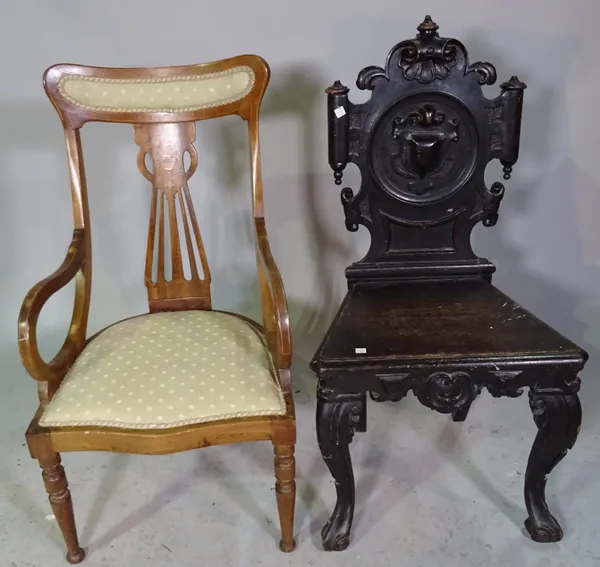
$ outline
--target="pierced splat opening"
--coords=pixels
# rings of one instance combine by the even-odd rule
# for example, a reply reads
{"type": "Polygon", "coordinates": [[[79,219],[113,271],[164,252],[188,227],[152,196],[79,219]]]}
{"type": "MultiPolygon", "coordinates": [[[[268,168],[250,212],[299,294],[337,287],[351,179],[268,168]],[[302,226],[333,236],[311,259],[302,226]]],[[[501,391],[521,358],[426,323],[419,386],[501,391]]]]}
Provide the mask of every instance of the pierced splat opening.
{"type": "Polygon", "coordinates": [[[184,171],[188,174],[189,174],[191,167],[191,156],[189,151],[185,150],[183,153],[183,163],[184,171]]]}
{"type": "Polygon", "coordinates": [[[190,193],[188,188],[185,188],[179,199],[179,210],[181,214],[186,243],[185,252],[190,271],[190,278],[205,278],[204,264],[201,256],[204,252],[190,193]],[[192,226],[190,229],[190,219],[194,219],[191,222],[192,226]]]}
{"type": "Polygon", "coordinates": [[[177,232],[181,235],[185,235],[186,246],[181,246],[181,252],[183,272],[183,276],[185,280],[189,281],[192,279],[191,272],[191,260],[189,256],[189,228],[185,212],[182,208],[184,201],[180,196],[180,194],[175,194],[174,199],[175,213],[177,225],[177,232]]]}
{"type": "MultiPolygon", "coordinates": [[[[159,201],[162,202],[163,198],[155,188],[152,188],[152,194],[149,234],[150,236],[160,232],[159,225],[159,221],[162,215],[158,215],[156,211],[160,208],[159,201]]],[[[158,280],[158,266],[159,256],[163,257],[159,252],[158,241],[153,237],[152,243],[148,242],[148,254],[152,254],[150,261],[151,272],[150,273],[150,281],[155,284],[158,280]]]]}
{"type": "Polygon", "coordinates": [[[146,170],[145,174],[143,171],[144,176],[148,178],[151,178],[153,174],[153,168],[151,156],[147,153],[143,153],[143,164],[146,170]]]}

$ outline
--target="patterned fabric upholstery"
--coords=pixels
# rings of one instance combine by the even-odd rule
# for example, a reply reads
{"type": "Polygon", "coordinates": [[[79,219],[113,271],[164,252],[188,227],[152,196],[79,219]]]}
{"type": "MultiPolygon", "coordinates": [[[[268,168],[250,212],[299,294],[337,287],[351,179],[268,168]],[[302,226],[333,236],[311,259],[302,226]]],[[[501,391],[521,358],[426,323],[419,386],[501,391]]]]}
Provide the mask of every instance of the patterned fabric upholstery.
{"type": "Polygon", "coordinates": [[[196,76],[137,79],[116,79],[69,75],[62,78],[59,85],[62,95],[73,104],[89,110],[117,112],[155,112],[192,111],[227,104],[243,98],[253,89],[255,77],[254,72],[248,67],[237,67],[223,72],[196,76]]]}
{"type": "Polygon", "coordinates": [[[184,311],[144,315],[114,325],[103,331],[87,345],[72,367],[40,420],[41,426],[62,427],[86,425],[144,429],[176,427],[189,424],[242,417],[284,415],[286,411],[283,395],[275,376],[275,370],[263,336],[243,319],[224,313],[208,311],[184,311]]]}

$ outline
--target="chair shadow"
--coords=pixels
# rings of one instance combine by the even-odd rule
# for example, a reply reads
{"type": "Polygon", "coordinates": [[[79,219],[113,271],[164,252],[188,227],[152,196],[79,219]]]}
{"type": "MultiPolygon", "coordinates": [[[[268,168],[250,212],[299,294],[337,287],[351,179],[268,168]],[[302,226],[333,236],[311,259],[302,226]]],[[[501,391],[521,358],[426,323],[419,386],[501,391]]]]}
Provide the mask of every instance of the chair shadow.
{"type": "Polygon", "coordinates": [[[111,456],[109,464],[105,467],[105,471],[99,481],[95,497],[90,508],[90,512],[81,532],[81,539],[83,542],[92,541],[100,522],[103,517],[120,478],[126,469],[131,455],[121,454],[115,454],[111,456]]]}
{"type": "MultiPolygon", "coordinates": [[[[484,252],[498,267],[493,283],[542,320],[588,351],[590,357],[582,373],[583,435],[600,417],[600,383],[593,378],[600,372],[600,304],[597,297],[600,281],[600,257],[597,253],[597,235],[590,234],[592,211],[600,210],[600,184],[573,161],[567,158],[556,163],[550,147],[556,142],[549,125],[555,124],[554,116],[561,116],[564,112],[561,87],[554,82],[550,85],[537,85],[535,100],[527,94],[524,108],[520,159],[516,165],[514,180],[507,183],[507,191],[500,210],[500,217],[496,230],[477,226],[472,237],[477,252],[484,252]],[[537,244],[538,253],[545,254],[553,276],[547,276],[549,269],[539,269],[540,261],[527,255],[527,251],[509,231],[508,219],[521,224],[521,233],[526,231],[537,244]]],[[[525,510],[508,501],[479,469],[464,459],[465,451],[447,454],[459,470],[474,482],[485,496],[525,533],[522,522],[526,516],[525,510]]],[[[565,59],[564,68],[568,67],[573,53],[580,44],[577,37],[562,41],[560,52],[565,59]]],[[[564,527],[560,506],[561,498],[548,494],[549,507],[564,527]]],[[[490,421],[505,419],[505,411],[489,417],[490,421]]],[[[569,466],[568,454],[558,469],[569,466]]],[[[518,73],[527,80],[527,70],[518,73]]],[[[501,63],[499,68],[510,66],[501,63]]]]}
{"type": "MultiPolygon", "coordinates": [[[[265,529],[278,544],[280,536],[278,519],[271,519],[254,497],[253,492],[241,482],[237,480],[236,471],[231,470],[223,459],[211,452],[210,448],[205,448],[198,456],[195,466],[191,470],[170,483],[148,502],[130,513],[98,538],[94,540],[94,534],[106,509],[107,500],[106,495],[114,491],[114,487],[125,467],[127,455],[116,455],[113,461],[117,466],[110,467],[102,481],[81,539],[85,542],[91,539],[89,547],[90,552],[104,548],[123,534],[141,525],[149,518],[159,513],[164,507],[193,489],[195,482],[210,479],[218,482],[245,513],[247,517],[253,520],[261,529],[265,529]]],[[[275,498],[273,494],[275,482],[274,472],[272,466],[269,473],[273,481],[273,486],[270,491],[264,491],[275,498]]],[[[252,449],[247,447],[238,452],[246,453],[242,457],[247,458],[252,449]]],[[[261,463],[268,460],[261,459],[261,463]]]]}
{"type": "MultiPolygon", "coordinates": [[[[10,487],[12,493],[8,500],[10,505],[21,513],[27,519],[29,524],[35,526],[35,534],[41,534],[55,547],[62,552],[64,548],[64,541],[55,522],[49,522],[46,518],[52,511],[46,499],[47,508],[42,508],[36,499],[31,498],[31,492],[30,487],[23,485],[20,481],[13,477],[10,470],[5,470],[2,477],[3,484],[10,487]]],[[[39,481],[41,486],[41,474],[39,481]]]]}
{"type": "MultiPolygon", "coordinates": [[[[356,486],[356,507],[353,528],[353,540],[356,544],[369,533],[375,530],[378,523],[405,497],[418,486],[428,481],[446,463],[434,449],[444,443],[451,451],[459,442],[460,434],[452,422],[447,422],[433,440],[433,448],[427,448],[415,455],[411,455],[410,462],[395,454],[390,452],[393,430],[389,425],[390,420],[398,421],[398,417],[392,414],[403,410],[399,407],[400,402],[382,404],[373,402],[370,407],[376,406],[377,411],[384,413],[367,432],[372,438],[377,439],[377,444],[370,443],[362,462],[362,467],[367,471],[356,486]],[[367,510],[378,510],[374,520],[366,524],[367,510]],[[394,471],[395,476],[382,479],[381,470],[394,471]],[[378,490],[378,486],[382,486],[382,481],[388,481],[385,488],[378,490]]],[[[417,406],[410,411],[429,413],[428,409],[417,406]]]]}
{"type": "Polygon", "coordinates": [[[535,201],[543,198],[544,202],[539,207],[553,206],[561,211],[562,226],[560,235],[547,223],[538,239],[543,238],[562,252],[554,255],[554,270],[560,274],[576,274],[575,284],[581,286],[579,290],[568,289],[534,272],[524,250],[519,248],[502,232],[498,235],[484,228],[476,228],[477,249],[485,250],[487,254],[499,267],[494,277],[494,284],[538,317],[587,351],[590,356],[582,372],[582,397],[585,412],[584,419],[594,422],[600,417],[600,383],[592,378],[600,372],[600,302],[588,289],[597,289],[600,282],[600,269],[589,264],[582,254],[583,244],[578,230],[577,215],[573,201],[562,192],[555,195],[548,194],[545,180],[554,179],[556,185],[578,187],[587,203],[585,207],[600,208],[600,185],[572,162],[568,161],[560,164],[536,183],[532,180],[515,200],[506,199],[504,215],[508,216],[512,213],[526,216],[530,210],[532,215],[538,214],[535,201]],[[540,194],[542,189],[546,192],[544,196],[540,194]]]}
{"type": "Polygon", "coordinates": [[[479,489],[483,496],[499,510],[512,522],[518,527],[523,529],[523,521],[526,516],[526,512],[507,498],[473,462],[467,458],[468,454],[468,447],[463,441],[458,433],[461,424],[449,423],[442,433],[435,441],[434,446],[439,453],[445,456],[448,460],[463,476],[467,478],[479,489]]]}
{"type": "MultiPolygon", "coordinates": [[[[85,533],[91,538],[89,549],[90,554],[109,545],[120,536],[143,524],[145,520],[155,515],[169,503],[183,495],[189,488],[189,477],[181,477],[171,483],[151,500],[125,517],[97,539],[93,539],[94,532],[100,520],[105,509],[105,505],[97,497],[94,508],[89,516],[93,526],[85,528],[85,533]]],[[[102,482],[106,488],[100,487],[99,495],[113,487],[106,482],[115,481],[118,477],[108,472],[102,482]]]]}
{"type": "Polygon", "coordinates": [[[15,518],[15,524],[10,522],[2,527],[8,535],[18,520],[17,516],[21,516],[31,528],[31,534],[40,534],[62,552],[64,548],[64,542],[52,513],[44,487],[40,468],[37,460],[31,459],[26,444],[24,433],[37,408],[36,383],[27,373],[21,363],[15,337],[14,342],[4,345],[0,350],[0,358],[3,379],[0,384],[4,406],[0,417],[4,418],[0,432],[4,458],[0,473],[2,508],[6,505],[11,511],[9,516],[4,508],[1,515],[15,518]]]}
{"type": "MultiPolygon", "coordinates": [[[[237,474],[223,460],[215,458],[212,454],[201,455],[203,463],[201,478],[212,476],[215,480],[219,480],[229,496],[233,498],[235,502],[257,526],[268,533],[273,539],[276,545],[279,545],[280,537],[279,521],[277,517],[272,518],[264,509],[252,491],[239,480],[237,474]],[[205,468],[209,468],[210,472],[207,476],[205,468]]],[[[263,499],[270,498],[275,502],[275,482],[274,469],[272,465],[273,460],[268,456],[272,455],[272,450],[269,444],[256,442],[251,444],[245,443],[235,447],[247,461],[249,455],[256,459],[256,449],[259,445],[270,454],[258,460],[265,477],[269,479],[271,486],[265,486],[263,499]]],[[[198,467],[196,476],[200,477],[200,471],[198,467]]]]}

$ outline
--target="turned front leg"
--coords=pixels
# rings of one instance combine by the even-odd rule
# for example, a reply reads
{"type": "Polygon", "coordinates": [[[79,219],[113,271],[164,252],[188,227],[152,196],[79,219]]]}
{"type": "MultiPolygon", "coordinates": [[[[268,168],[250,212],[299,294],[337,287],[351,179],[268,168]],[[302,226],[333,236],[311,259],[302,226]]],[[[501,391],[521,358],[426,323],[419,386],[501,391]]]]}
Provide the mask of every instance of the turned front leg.
{"type": "Polygon", "coordinates": [[[355,429],[361,424],[364,413],[364,395],[357,400],[347,401],[326,401],[318,398],[317,405],[317,433],[319,446],[324,460],[334,479],[337,496],[335,508],[329,520],[321,532],[324,550],[329,551],[340,551],[346,549],[349,544],[349,538],[353,517],[355,501],[355,492],[354,479],[349,449],[349,445],[353,437],[355,429]]]}
{"type": "Polygon", "coordinates": [[[557,521],[548,509],[545,493],[547,476],[574,445],[578,435],[582,417],[578,394],[539,393],[532,389],[529,393],[529,402],[538,431],[528,461],[525,479],[525,499],[528,515],[525,526],[532,539],[537,542],[556,542],[562,540],[563,532],[557,521]]]}
{"type": "Polygon", "coordinates": [[[275,459],[276,491],[276,495],[281,529],[281,534],[280,549],[285,552],[290,552],[294,550],[296,545],[293,535],[294,515],[296,495],[295,470],[294,445],[274,445],[275,459]]]}
{"type": "Polygon", "coordinates": [[[85,551],[80,547],[77,535],[72,502],[66,476],[61,462],[60,455],[56,453],[46,458],[40,458],[39,462],[42,469],[42,475],[45,487],[48,494],[50,504],[59,527],[63,535],[67,548],[67,561],[72,564],[80,563],[85,557],[85,551]]]}

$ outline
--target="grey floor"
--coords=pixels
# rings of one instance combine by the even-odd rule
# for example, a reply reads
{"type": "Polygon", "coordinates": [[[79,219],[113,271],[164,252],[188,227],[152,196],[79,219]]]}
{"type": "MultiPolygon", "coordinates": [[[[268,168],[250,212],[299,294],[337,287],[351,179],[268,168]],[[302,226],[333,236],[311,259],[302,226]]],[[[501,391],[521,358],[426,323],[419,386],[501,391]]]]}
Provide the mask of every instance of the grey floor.
{"type": "MultiPolygon", "coordinates": [[[[369,404],[368,433],[357,435],[352,445],[357,491],[354,533],[349,549],[339,554],[322,552],[318,533],[334,503],[334,486],[318,452],[314,430],[314,381],[303,362],[296,369],[298,428],[297,464],[298,490],[296,525],[298,548],[293,554],[283,555],[276,547],[278,532],[270,444],[260,443],[209,448],[176,455],[155,457],[84,453],[63,456],[72,491],[81,541],[88,551],[87,566],[275,566],[340,565],[424,567],[484,566],[581,567],[600,565],[600,538],[597,515],[600,504],[598,437],[585,424],[576,447],[550,477],[547,500],[567,533],[561,544],[536,545],[524,535],[522,525],[525,515],[522,493],[524,468],[535,432],[526,399],[496,400],[485,394],[476,402],[466,423],[458,424],[419,405],[412,397],[398,404],[369,404]]],[[[35,407],[35,386],[11,355],[5,381],[0,436],[0,565],[8,567],[53,567],[66,565],[60,534],[47,504],[36,461],[30,460],[22,435],[35,407]]]]}

